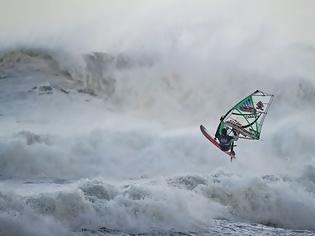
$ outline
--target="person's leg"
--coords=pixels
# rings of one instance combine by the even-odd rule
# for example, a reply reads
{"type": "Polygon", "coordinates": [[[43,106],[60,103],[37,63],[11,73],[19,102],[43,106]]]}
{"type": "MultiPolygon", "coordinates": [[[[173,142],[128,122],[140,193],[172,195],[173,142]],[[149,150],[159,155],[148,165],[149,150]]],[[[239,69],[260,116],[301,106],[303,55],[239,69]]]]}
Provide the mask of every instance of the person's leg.
{"type": "Polygon", "coordinates": [[[235,155],[234,148],[234,142],[232,142],[230,151],[231,151],[232,154],[235,155]]]}

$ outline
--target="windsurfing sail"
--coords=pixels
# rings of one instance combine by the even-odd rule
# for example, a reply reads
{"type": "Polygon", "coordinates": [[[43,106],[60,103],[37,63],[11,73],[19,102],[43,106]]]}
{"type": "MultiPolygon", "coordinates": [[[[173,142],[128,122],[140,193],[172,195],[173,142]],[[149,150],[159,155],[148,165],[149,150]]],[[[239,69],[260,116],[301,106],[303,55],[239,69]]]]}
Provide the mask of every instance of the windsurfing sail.
{"type": "Polygon", "coordinates": [[[225,127],[232,129],[238,133],[239,138],[243,138],[247,139],[256,140],[260,139],[261,132],[263,123],[273,99],[273,95],[267,94],[261,91],[257,90],[251,94],[243,99],[234,106],[221,118],[222,128],[225,127]]]}

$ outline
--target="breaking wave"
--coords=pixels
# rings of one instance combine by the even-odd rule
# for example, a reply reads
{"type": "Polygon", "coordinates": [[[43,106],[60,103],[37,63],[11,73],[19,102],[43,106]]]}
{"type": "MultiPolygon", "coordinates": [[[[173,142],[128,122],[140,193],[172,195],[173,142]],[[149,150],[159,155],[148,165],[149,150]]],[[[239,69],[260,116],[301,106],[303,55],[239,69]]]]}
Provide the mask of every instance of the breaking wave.
{"type": "Polygon", "coordinates": [[[156,3],[107,1],[103,4],[79,3],[75,1],[61,4],[29,3],[4,3],[1,25],[0,47],[0,236],[98,235],[169,236],[216,235],[315,235],[315,125],[315,50],[309,17],[314,16],[309,3],[287,3],[284,9],[280,4],[219,1],[204,1],[197,4],[180,1],[160,1],[156,3]],[[200,133],[199,124],[205,125],[210,132],[214,133],[219,117],[240,99],[257,89],[276,95],[264,125],[260,142],[239,140],[235,149],[237,157],[232,163],[225,155],[208,143],[200,133]]]}
{"type": "Polygon", "coordinates": [[[315,180],[314,173],[314,127],[309,126],[314,119],[315,85],[310,74],[300,73],[300,64],[296,68],[296,75],[287,76],[282,70],[272,74],[256,73],[252,74],[251,70],[231,70],[232,66],[227,64],[229,73],[220,65],[211,65],[207,68],[194,62],[190,54],[181,59],[179,64],[174,65],[171,60],[155,55],[108,54],[98,52],[79,56],[44,49],[20,49],[2,52],[0,59],[0,79],[8,81],[8,89],[11,85],[9,81],[35,79],[34,83],[19,87],[16,96],[14,91],[6,91],[1,98],[4,104],[0,113],[3,123],[9,125],[0,142],[0,173],[4,189],[0,195],[0,232],[6,235],[92,235],[98,232],[135,234],[159,232],[212,232],[208,225],[215,219],[220,221],[257,223],[275,227],[314,231],[315,180]],[[205,142],[198,130],[199,124],[204,122],[211,127],[216,127],[218,116],[225,112],[229,105],[258,87],[277,95],[267,120],[267,127],[263,132],[265,141],[249,145],[240,141],[241,148],[237,149],[238,158],[232,165],[205,142]],[[10,187],[11,183],[22,190],[18,191],[10,187]],[[34,186],[35,193],[24,190],[34,186]],[[30,226],[35,223],[42,226],[36,229],[30,226]],[[196,66],[193,71],[187,66],[196,66]],[[257,80],[250,80],[253,75],[257,80]]]}
{"type": "MultiPolygon", "coordinates": [[[[314,198],[296,180],[278,176],[263,176],[259,178],[245,178],[221,172],[212,175],[204,176],[180,176],[171,178],[166,181],[160,179],[139,181],[109,182],[100,178],[92,180],[83,180],[66,184],[50,183],[61,190],[56,192],[27,195],[22,196],[2,191],[0,195],[0,206],[1,210],[0,227],[5,235],[19,234],[23,233],[28,235],[69,235],[69,230],[75,234],[90,231],[106,230],[110,233],[121,232],[135,234],[154,232],[209,232],[209,223],[213,219],[217,219],[233,221],[242,221],[292,229],[303,229],[314,230],[314,198]],[[31,222],[38,224],[39,228],[30,227],[31,222]],[[13,222],[17,223],[20,227],[17,231],[13,222]]],[[[45,183],[38,183],[36,181],[27,183],[30,187],[45,183]]]]}
{"type": "MultiPolygon", "coordinates": [[[[150,119],[158,119],[173,125],[184,123],[189,124],[196,120],[203,120],[208,119],[215,108],[221,114],[228,108],[230,103],[251,92],[257,88],[276,94],[275,102],[280,109],[272,110],[278,115],[284,111],[290,113],[298,111],[304,113],[311,110],[304,107],[313,107],[315,103],[315,86],[311,71],[307,73],[303,70],[303,64],[299,60],[305,59],[301,55],[305,48],[299,45],[286,49],[297,54],[296,58],[286,59],[282,63],[289,66],[292,72],[289,76],[282,68],[276,70],[276,65],[267,65],[272,68],[265,69],[275,72],[267,74],[260,72],[253,74],[252,69],[234,70],[229,63],[224,69],[222,65],[210,64],[208,69],[202,64],[193,63],[189,54],[174,66],[173,60],[179,61],[175,52],[175,58],[167,59],[154,54],[140,55],[116,54],[112,54],[97,52],[81,56],[63,52],[40,49],[22,49],[1,52],[0,61],[0,79],[12,76],[25,76],[39,73],[43,76],[53,76],[63,81],[73,81],[71,85],[62,84],[67,89],[74,89],[88,94],[107,98],[112,105],[130,111],[134,111],[134,114],[141,114],[150,119]],[[230,99],[226,100],[226,96],[222,97],[221,93],[228,94],[230,99]],[[180,114],[181,119],[173,123],[174,117],[178,118],[180,114]],[[219,98],[221,107],[216,104],[219,98]],[[194,68],[187,68],[190,63],[194,68]],[[163,118],[158,114],[164,113],[163,118]],[[230,89],[236,87],[239,89],[230,89]]],[[[315,56],[310,54],[306,62],[315,61],[315,56]]],[[[279,54],[279,60],[283,59],[283,55],[279,54]]]]}

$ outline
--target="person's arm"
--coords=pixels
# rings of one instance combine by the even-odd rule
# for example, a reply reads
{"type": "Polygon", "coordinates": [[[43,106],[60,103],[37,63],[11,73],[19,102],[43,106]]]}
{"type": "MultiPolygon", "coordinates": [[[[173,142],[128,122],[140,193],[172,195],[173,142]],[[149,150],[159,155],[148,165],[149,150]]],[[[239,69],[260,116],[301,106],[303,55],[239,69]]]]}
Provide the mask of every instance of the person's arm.
{"type": "Polygon", "coordinates": [[[239,137],[238,133],[233,129],[232,130],[233,134],[232,138],[233,136],[234,141],[237,141],[239,137]]]}
{"type": "Polygon", "coordinates": [[[237,142],[238,137],[232,136],[228,136],[229,138],[229,144],[232,145],[236,140],[237,142]]]}

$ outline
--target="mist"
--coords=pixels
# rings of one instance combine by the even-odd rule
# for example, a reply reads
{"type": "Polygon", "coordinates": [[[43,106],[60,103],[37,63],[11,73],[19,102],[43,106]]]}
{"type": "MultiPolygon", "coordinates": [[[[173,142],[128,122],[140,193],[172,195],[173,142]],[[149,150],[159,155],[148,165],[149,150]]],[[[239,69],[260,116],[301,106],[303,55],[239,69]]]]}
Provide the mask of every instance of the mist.
{"type": "Polygon", "coordinates": [[[198,232],[211,235],[216,233],[253,234],[269,232],[289,234],[310,233],[314,232],[315,155],[313,121],[315,117],[315,32],[313,28],[315,3],[311,0],[251,1],[132,1],[45,1],[33,0],[21,1],[0,1],[0,233],[7,235],[95,235],[144,233],[148,235],[198,232]],[[202,123],[214,134],[219,119],[231,106],[258,88],[276,96],[264,123],[261,141],[239,140],[236,147],[237,159],[231,163],[225,154],[208,143],[198,129],[202,123]],[[29,226],[35,223],[41,226],[36,230],[29,226]]]}

